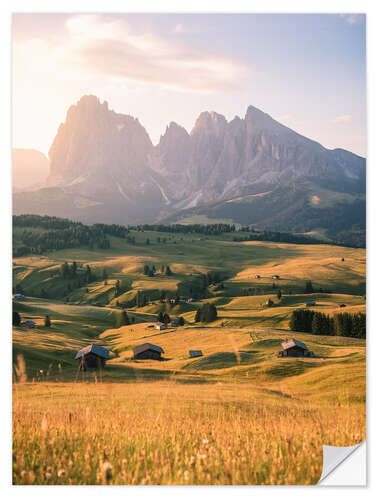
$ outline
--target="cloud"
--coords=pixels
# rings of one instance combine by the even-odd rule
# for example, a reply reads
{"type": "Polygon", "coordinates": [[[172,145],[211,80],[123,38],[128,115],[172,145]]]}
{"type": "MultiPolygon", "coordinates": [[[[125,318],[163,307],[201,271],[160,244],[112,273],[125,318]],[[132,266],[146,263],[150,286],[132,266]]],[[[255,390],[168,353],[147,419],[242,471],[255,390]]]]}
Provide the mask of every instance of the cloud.
{"type": "Polygon", "coordinates": [[[341,115],[334,117],[331,121],[331,123],[338,124],[343,123],[347,123],[352,121],[353,120],[353,116],[348,114],[346,115],[341,115]]]}
{"type": "Polygon", "coordinates": [[[177,24],[173,29],[172,31],[173,33],[182,34],[188,33],[191,31],[182,24],[177,24]]]}
{"type": "Polygon", "coordinates": [[[244,88],[244,81],[252,72],[246,64],[234,58],[219,55],[214,52],[199,51],[188,46],[148,32],[140,33],[135,31],[122,19],[108,20],[99,15],[74,15],[66,20],[64,36],[58,39],[32,40],[18,47],[25,64],[30,64],[30,72],[46,73],[52,70],[63,79],[85,79],[90,78],[111,80],[115,82],[135,82],[139,84],[151,84],[162,88],[194,92],[207,93],[236,90],[244,88]]]}
{"type": "Polygon", "coordinates": [[[344,19],[348,24],[356,24],[362,22],[363,22],[364,16],[363,14],[340,14],[340,17],[344,19]]]}

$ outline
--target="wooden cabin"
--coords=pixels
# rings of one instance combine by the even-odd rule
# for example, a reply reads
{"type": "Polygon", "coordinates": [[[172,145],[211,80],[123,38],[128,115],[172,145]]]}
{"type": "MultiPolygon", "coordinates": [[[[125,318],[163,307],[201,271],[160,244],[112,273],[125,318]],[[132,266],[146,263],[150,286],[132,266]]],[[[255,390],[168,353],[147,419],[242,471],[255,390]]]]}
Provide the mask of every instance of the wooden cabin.
{"type": "Polygon", "coordinates": [[[190,350],[189,353],[189,357],[192,358],[199,357],[203,356],[203,354],[201,350],[190,350]]]}
{"type": "Polygon", "coordinates": [[[280,278],[280,276],[278,275],[273,275],[272,278],[274,280],[279,280],[280,278]]]}
{"type": "Polygon", "coordinates": [[[291,339],[286,341],[281,344],[283,349],[283,350],[278,352],[278,357],[314,357],[314,353],[310,351],[305,344],[295,339],[291,339]]]}
{"type": "Polygon", "coordinates": [[[161,322],[156,322],[154,326],[156,328],[154,329],[160,330],[164,330],[166,327],[165,323],[161,322]]]}
{"type": "Polygon", "coordinates": [[[342,308],[346,307],[346,304],[342,303],[338,305],[340,306],[338,307],[342,308]]]}
{"type": "Polygon", "coordinates": [[[109,357],[109,350],[102,346],[99,346],[94,344],[90,344],[76,353],[75,359],[79,360],[79,367],[85,371],[88,370],[93,370],[104,369],[106,361],[109,357]]]}
{"type": "Polygon", "coordinates": [[[32,320],[27,320],[23,322],[23,325],[27,327],[28,328],[34,328],[36,327],[36,323],[32,320]]]}
{"type": "Polygon", "coordinates": [[[255,277],[256,279],[260,279],[262,277],[258,274],[256,274],[255,277]]]}
{"type": "Polygon", "coordinates": [[[268,298],[265,305],[268,307],[272,307],[274,303],[272,299],[269,298],[269,300],[268,298]]]}
{"type": "Polygon", "coordinates": [[[133,350],[134,355],[134,359],[148,359],[161,360],[163,356],[161,356],[164,352],[164,350],[159,346],[150,343],[146,343],[135,347],[133,350]]]}

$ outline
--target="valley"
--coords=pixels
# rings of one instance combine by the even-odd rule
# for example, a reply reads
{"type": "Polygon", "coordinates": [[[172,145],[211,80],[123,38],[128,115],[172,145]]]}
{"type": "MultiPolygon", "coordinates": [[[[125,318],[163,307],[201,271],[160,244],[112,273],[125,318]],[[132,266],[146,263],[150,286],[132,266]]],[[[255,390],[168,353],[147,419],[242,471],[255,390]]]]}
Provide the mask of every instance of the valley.
{"type": "Polygon", "coordinates": [[[82,246],[13,258],[14,287],[25,296],[12,302],[21,317],[21,324],[13,327],[14,397],[14,483],[24,484],[316,484],[322,467],[321,443],[347,446],[360,442],[365,437],[365,386],[366,340],[290,331],[291,312],[307,308],[333,316],[342,312],[365,313],[365,250],[322,244],[293,244],[258,241],[233,241],[233,232],[207,235],[187,233],[130,230],[124,238],[107,235],[109,248],[82,246]],[[106,347],[110,354],[104,370],[82,372],[74,355],[83,347],[92,343],[106,347]],[[313,358],[277,358],[282,344],[287,338],[295,338],[315,353],[313,358]],[[133,349],[146,342],[162,347],[162,361],[134,359],[133,349]],[[196,311],[208,302],[216,306],[217,318],[208,324],[196,321],[196,311]],[[153,327],[160,313],[183,320],[184,325],[169,325],[160,332],[153,327]],[[64,264],[67,271],[76,262],[76,275],[61,275],[64,264]],[[189,350],[202,350],[202,357],[189,357],[189,350]],[[121,325],[123,307],[130,323],[121,325]],[[92,281],[83,283],[89,265],[92,281]],[[306,282],[311,281],[314,291],[305,293],[306,282]],[[32,427],[26,443],[25,421],[32,427]],[[28,320],[35,321],[32,329],[22,324],[28,320]],[[52,326],[44,325],[47,314],[52,326]],[[90,452],[89,463],[83,458],[90,452]],[[209,284],[210,275],[217,282],[209,284]],[[47,443],[54,440],[53,450],[47,443]]]}

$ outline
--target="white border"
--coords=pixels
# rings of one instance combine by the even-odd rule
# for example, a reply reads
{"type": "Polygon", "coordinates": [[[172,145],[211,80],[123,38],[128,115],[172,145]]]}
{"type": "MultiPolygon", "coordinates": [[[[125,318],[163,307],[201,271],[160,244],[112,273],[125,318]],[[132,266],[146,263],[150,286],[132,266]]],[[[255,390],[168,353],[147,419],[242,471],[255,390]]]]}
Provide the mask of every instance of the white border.
{"type": "MultiPolygon", "coordinates": [[[[12,2],[3,2],[0,8],[0,24],[2,75],[0,80],[2,100],[3,104],[0,117],[1,157],[1,168],[0,197],[3,235],[1,248],[2,281],[0,289],[2,309],[2,361],[0,365],[2,395],[1,428],[0,485],[4,498],[49,498],[52,494],[56,499],[86,495],[97,498],[107,495],[114,497],[142,498],[148,496],[165,500],[179,496],[180,500],[189,499],[193,495],[198,498],[205,498],[212,496],[218,499],[233,495],[239,498],[255,495],[266,498],[276,495],[281,499],[304,495],[304,500],[333,494],[332,488],[304,487],[302,494],[301,487],[132,487],[112,487],[107,492],[98,487],[91,487],[89,492],[83,490],[79,487],[52,487],[14,487],[10,486],[11,476],[11,435],[10,430],[11,394],[9,389],[11,381],[11,345],[9,331],[11,312],[10,304],[11,290],[11,191],[10,146],[11,142],[10,121],[11,112],[10,99],[10,70],[11,66],[10,41],[11,12],[194,12],[198,12],[307,13],[367,13],[368,109],[368,220],[374,222],[374,194],[375,186],[372,161],[372,140],[374,112],[372,94],[375,87],[374,68],[375,11],[373,1],[321,0],[310,1],[272,0],[255,1],[233,0],[225,2],[221,0],[179,0],[178,2],[169,0],[106,1],[91,0],[87,2],[76,0],[66,0],[62,2],[16,0],[12,2]]],[[[368,223],[368,289],[367,293],[369,322],[368,326],[369,338],[374,323],[372,311],[374,274],[372,262],[372,254],[374,247],[374,232],[368,223]]],[[[369,487],[363,488],[337,488],[340,499],[350,498],[354,495],[368,497],[375,488],[368,478],[369,487]]],[[[372,341],[368,340],[368,360],[375,359],[375,355],[372,341]]],[[[374,370],[370,361],[368,368],[368,384],[373,385],[374,370]]],[[[368,406],[368,423],[370,419],[373,401],[370,399],[368,406]]],[[[368,449],[371,443],[371,429],[368,431],[368,449]]],[[[368,450],[368,456],[371,461],[371,451],[368,450]]]]}

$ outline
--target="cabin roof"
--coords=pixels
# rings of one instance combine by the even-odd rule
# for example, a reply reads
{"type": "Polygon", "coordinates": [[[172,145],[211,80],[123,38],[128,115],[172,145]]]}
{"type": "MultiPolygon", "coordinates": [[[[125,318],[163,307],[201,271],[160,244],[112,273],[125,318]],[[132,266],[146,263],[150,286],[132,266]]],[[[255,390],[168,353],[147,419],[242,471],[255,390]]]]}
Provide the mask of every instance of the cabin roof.
{"type": "Polygon", "coordinates": [[[133,351],[135,355],[139,354],[148,350],[156,351],[157,352],[161,354],[162,353],[164,353],[164,350],[159,346],[149,343],[145,343],[143,344],[142,344],[133,348],[133,351]]]}
{"type": "Polygon", "coordinates": [[[295,339],[289,339],[281,344],[284,350],[286,350],[292,347],[294,347],[296,346],[301,348],[305,350],[308,350],[307,346],[303,343],[295,339]]]}
{"type": "Polygon", "coordinates": [[[192,357],[202,356],[203,354],[201,350],[190,350],[189,352],[189,356],[192,357]]]}
{"type": "Polygon", "coordinates": [[[109,356],[109,350],[102,346],[97,345],[93,344],[91,344],[87,346],[78,351],[74,359],[78,359],[87,354],[92,353],[100,357],[107,359],[109,356]]]}
{"type": "Polygon", "coordinates": [[[157,322],[156,321],[155,326],[165,326],[165,323],[163,322],[157,322]]]}

